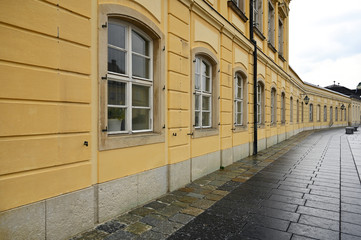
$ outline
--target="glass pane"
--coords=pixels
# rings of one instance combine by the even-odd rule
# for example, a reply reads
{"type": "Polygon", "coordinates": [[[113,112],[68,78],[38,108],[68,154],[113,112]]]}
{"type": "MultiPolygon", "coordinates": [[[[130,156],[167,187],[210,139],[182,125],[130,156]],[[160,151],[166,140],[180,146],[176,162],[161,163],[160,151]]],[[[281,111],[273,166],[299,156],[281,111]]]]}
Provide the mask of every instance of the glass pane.
{"type": "Polygon", "coordinates": [[[200,89],[200,75],[199,74],[195,74],[195,89],[198,90],[200,89]]]}
{"type": "Polygon", "coordinates": [[[118,108],[108,107],[108,130],[109,132],[116,131],[125,131],[126,121],[126,109],[124,108],[118,108]]]}
{"type": "Polygon", "coordinates": [[[242,99],[243,98],[242,89],[243,88],[238,87],[237,90],[237,97],[238,99],[242,99]]]}
{"type": "Polygon", "coordinates": [[[211,83],[211,79],[208,77],[206,77],[205,80],[205,91],[210,92],[212,92],[211,83]]]}
{"type": "Polygon", "coordinates": [[[108,47],[108,71],[124,74],[125,74],[125,64],[126,54],[125,52],[108,47]]]}
{"type": "Polygon", "coordinates": [[[199,95],[195,95],[195,110],[200,110],[200,96],[199,95]]]}
{"type": "Polygon", "coordinates": [[[126,31],[126,27],[116,23],[109,23],[108,30],[108,43],[110,44],[124,49],[125,47],[126,31]]]}
{"type": "Polygon", "coordinates": [[[141,77],[143,78],[150,79],[150,60],[143,57],[132,54],[132,68],[133,76],[141,77]]]}
{"type": "Polygon", "coordinates": [[[125,105],[126,103],[126,84],[121,82],[109,81],[108,82],[108,105],[125,105]]]}
{"type": "Polygon", "coordinates": [[[195,126],[197,126],[198,128],[199,124],[199,117],[200,113],[199,112],[195,112],[195,126]]]}
{"type": "Polygon", "coordinates": [[[209,77],[210,77],[210,69],[209,65],[202,61],[201,68],[202,66],[202,75],[209,77]]]}
{"type": "Polygon", "coordinates": [[[144,55],[149,56],[149,41],[148,41],[136,32],[132,31],[132,51],[144,55]]]}
{"type": "Polygon", "coordinates": [[[201,74],[200,73],[200,59],[198,58],[196,58],[196,62],[195,66],[196,64],[195,69],[195,73],[201,74]]]}
{"type": "Polygon", "coordinates": [[[150,110],[146,109],[133,109],[132,112],[132,126],[133,130],[146,130],[150,128],[149,124],[149,120],[150,114],[149,115],[150,110]]]}
{"type": "Polygon", "coordinates": [[[210,126],[210,113],[208,112],[202,112],[202,126],[210,126]]]}
{"type": "Polygon", "coordinates": [[[149,90],[150,88],[146,86],[134,85],[133,83],[132,88],[132,106],[140,106],[149,107],[149,90]]]}
{"type": "Polygon", "coordinates": [[[237,112],[240,113],[242,112],[242,102],[237,102],[237,112]]]}
{"type": "Polygon", "coordinates": [[[242,114],[240,113],[238,114],[237,115],[237,120],[236,124],[242,124],[242,114]]]}
{"type": "Polygon", "coordinates": [[[202,110],[210,110],[210,97],[203,96],[202,99],[202,110]]]}

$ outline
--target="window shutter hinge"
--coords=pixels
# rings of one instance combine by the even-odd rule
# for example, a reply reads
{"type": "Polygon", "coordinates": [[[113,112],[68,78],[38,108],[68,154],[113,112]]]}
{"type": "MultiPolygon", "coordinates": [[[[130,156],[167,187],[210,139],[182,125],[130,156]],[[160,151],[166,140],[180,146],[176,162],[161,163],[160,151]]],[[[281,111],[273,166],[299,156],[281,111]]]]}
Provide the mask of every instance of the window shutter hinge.
{"type": "Polygon", "coordinates": [[[163,51],[165,51],[165,46],[163,46],[163,51]]]}
{"type": "Polygon", "coordinates": [[[101,77],[102,80],[107,80],[107,73],[105,76],[101,77]]]}
{"type": "Polygon", "coordinates": [[[103,23],[101,27],[103,28],[107,28],[107,22],[104,23],[104,25],[103,23]]]}
{"type": "Polygon", "coordinates": [[[193,132],[189,132],[191,133],[187,133],[187,135],[193,136],[193,132]]]}
{"type": "Polygon", "coordinates": [[[221,125],[219,121],[218,125],[221,125]]]}
{"type": "Polygon", "coordinates": [[[196,62],[196,59],[194,59],[193,62],[196,62]]]}
{"type": "Polygon", "coordinates": [[[164,84],[163,89],[164,91],[166,88],[164,84]]]}
{"type": "Polygon", "coordinates": [[[162,128],[165,129],[166,125],[165,127],[165,123],[162,128]]]}
{"type": "Polygon", "coordinates": [[[102,132],[107,132],[108,130],[106,125],[105,129],[102,129],[102,132]]]}
{"type": "Polygon", "coordinates": [[[220,69],[217,71],[220,72],[220,69]]]}
{"type": "Polygon", "coordinates": [[[218,101],[220,98],[220,96],[218,96],[218,101]]]}
{"type": "Polygon", "coordinates": [[[232,131],[236,130],[236,128],[231,128],[232,131]]]}

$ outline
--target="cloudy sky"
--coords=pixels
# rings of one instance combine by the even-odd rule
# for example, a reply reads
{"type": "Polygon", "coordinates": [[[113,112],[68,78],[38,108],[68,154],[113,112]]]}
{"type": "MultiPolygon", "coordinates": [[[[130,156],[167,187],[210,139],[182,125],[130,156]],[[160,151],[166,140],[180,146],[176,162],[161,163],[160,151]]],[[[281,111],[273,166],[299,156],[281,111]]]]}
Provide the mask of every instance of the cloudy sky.
{"type": "Polygon", "coordinates": [[[333,84],[333,81],[349,88],[354,89],[361,80],[361,0],[349,0],[345,1],[333,0],[292,0],[290,6],[290,64],[303,81],[324,87],[333,84]]]}

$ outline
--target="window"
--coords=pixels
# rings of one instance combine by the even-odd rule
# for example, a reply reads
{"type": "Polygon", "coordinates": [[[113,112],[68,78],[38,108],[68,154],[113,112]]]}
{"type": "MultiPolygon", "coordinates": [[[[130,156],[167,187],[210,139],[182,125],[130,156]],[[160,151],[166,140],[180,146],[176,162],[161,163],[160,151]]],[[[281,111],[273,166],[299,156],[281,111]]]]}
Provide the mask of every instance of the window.
{"type": "Polygon", "coordinates": [[[152,108],[153,96],[153,84],[152,67],[153,63],[152,50],[152,42],[149,37],[131,25],[110,19],[108,26],[108,114],[108,133],[133,133],[149,131],[153,130],[152,124],[153,106],[152,108]]]}
{"type": "Polygon", "coordinates": [[[321,114],[320,105],[317,105],[316,114],[317,122],[320,122],[321,114]]]}
{"type": "Polygon", "coordinates": [[[333,122],[333,109],[334,108],[330,107],[330,122],[333,122]]]}
{"type": "Polygon", "coordinates": [[[236,73],[235,78],[235,97],[234,101],[235,105],[235,125],[238,126],[243,125],[244,112],[243,107],[244,109],[244,103],[243,99],[244,95],[244,86],[245,82],[244,78],[240,73],[236,73]]]}
{"type": "Polygon", "coordinates": [[[263,23],[263,13],[262,0],[253,0],[253,8],[254,24],[253,26],[257,28],[260,32],[264,32],[262,30],[263,26],[262,21],[263,23]]]}
{"type": "Polygon", "coordinates": [[[275,25],[275,10],[273,5],[269,0],[268,5],[268,41],[273,47],[275,44],[275,25]]]}
{"type": "Polygon", "coordinates": [[[310,104],[309,109],[309,121],[312,122],[313,120],[313,104],[310,104]]]}
{"type": "Polygon", "coordinates": [[[338,121],[338,109],[339,108],[335,107],[335,121],[338,121]]]}
{"type": "Polygon", "coordinates": [[[242,12],[245,12],[245,0],[232,0],[236,5],[242,12]]]}
{"type": "Polygon", "coordinates": [[[195,69],[195,86],[194,84],[195,92],[195,128],[210,128],[212,125],[212,66],[206,60],[199,56],[196,56],[195,69]]]}
{"type": "Polygon", "coordinates": [[[280,18],[279,20],[279,24],[278,35],[278,51],[280,56],[284,56],[284,27],[283,22],[280,18]]]}
{"type": "Polygon", "coordinates": [[[281,123],[284,124],[285,122],[285,95],[284,91],[281,95],[281,123]]]}
{"type": "Polygon", "coordinates": [[[219,83],[218,76],[219,64],[216,55],[208,49],[203,47],[197,47],[192,49],[192,89],[192,116],[193,138],[205,137],[219,134],[219,83]]]}
{"type": "Polygon", "coordinates": [[[290,121],[292,124],[293,120],[293,99],[294,98],[290,97],[290,121]]]}
{"type": "Polygon", "coordinates": [[[264,96],[264,85],[260,82],[258,82],[257,87],[257,122],[258,124],[262,124],[264,120],[263,114],[264,96]]]}
{"type": "Polygon", "coordinates": [[[277,89],[273,88],[271,90],[271,124],[276,124],[276,113],[277,109],[276,98],[276,90],[277,89]]]}
{"type": "Polygon", "coordinates": [[[98,18],[100,27],[98,32],[99,42],[98,50],[99,62],[100,106],[99,122],[100,120],[99,149],[104,150],[135,146],[164,142],[165,138],[164,123],[164,93],[162,89],[164,85],[165,71],[162,67],[164,63],[164,54],[161,50],[164,45],[164,35],[161,30],[143,15],[135,10],[122,6],[110,4],[101,4],[99,7],[100,13],[98,18]]]}
{"type": "Polygon", "coordinates": [[[301,112],[302,110],[301,115],[301,120],[303,124],[304,120],[304,104],[302,101],[302,103],[301,112]]]}
{"type": "Polygon", "coordinates": [[[299,101],[297,98],[297,123],[299,123],[299,101]]]}
{"type": "Polygon", "coordinates": [[[348,120],[346,118],[346,109],[344,109],[344,121],[348,120]]]}
{"type": "Polygon", "coordinates": [[[324,109],[324,122],[328,121],[327,120],[327,107],[325,104],[324,109]]]}

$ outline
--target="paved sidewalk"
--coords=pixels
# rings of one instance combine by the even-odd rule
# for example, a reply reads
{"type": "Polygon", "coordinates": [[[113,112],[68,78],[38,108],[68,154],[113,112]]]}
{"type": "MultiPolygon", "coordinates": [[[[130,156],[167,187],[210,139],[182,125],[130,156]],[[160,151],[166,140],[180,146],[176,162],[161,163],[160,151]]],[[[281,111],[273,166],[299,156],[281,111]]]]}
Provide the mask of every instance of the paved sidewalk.
{"type": "Polygon", "coordinates": [[[361,190],[359,170],[361,171],[361,135],[360,130],[352,135],[346,135],[343,127],[342,129],[303,132],[254,156],[243,159],[221,170],[217,171],[191,183],[183,188],[165,195],[158,199],[98,226],[92,230],[71,239],[77,240],[96,239],[250,239],[361,239],[361,190]]]}

